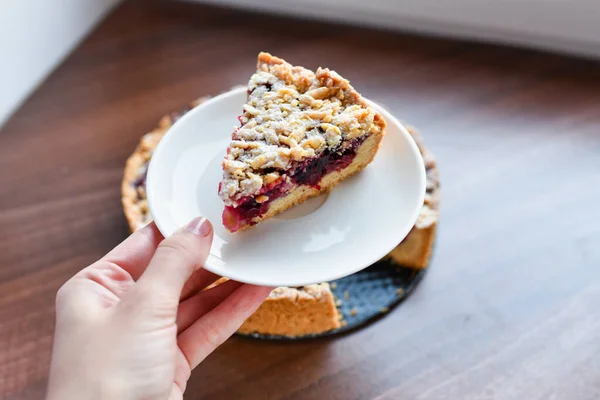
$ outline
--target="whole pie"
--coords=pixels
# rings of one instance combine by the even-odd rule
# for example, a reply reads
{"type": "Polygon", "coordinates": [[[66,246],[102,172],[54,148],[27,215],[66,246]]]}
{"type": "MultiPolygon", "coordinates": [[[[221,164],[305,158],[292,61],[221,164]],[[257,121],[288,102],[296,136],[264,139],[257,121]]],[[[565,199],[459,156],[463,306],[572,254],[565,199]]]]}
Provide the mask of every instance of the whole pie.
{"type": "MultiPolygon", "coordinates": [[[[238,332],[246,334],[256,333],[268,335],[278,335],[291,337],[322,333],[342,326],[341,316],[336,306],[336,301],[328,283],[321,283],[302,287],[281,287],[274,289],[262,305],[240,328],[238,332]]],[[[432,250],[438,216],[439,198],[439,184],[438,173],[434,157],[424,145],[421,136],[412,127],[407,127],[417,144],[425,161],[427,176],[427,190],[424,203],[417,222],[405,239],[387,256],[400,265],[417,269],[426,267],[432,250]]],[[[145,187],[145,177],[152,154],[158,143],[169,127],[186,112],[205,101],[209,97],[202,97],[191,104],[189,108],[181,112],[168,114],[161,119],[157,128],[143,136],[139,144],[127,161],[122,182],[122,204],[129,227],[132,232],[148,224],[152,219],[149,213],[145,187]]]]}
{"type": "Polygon", "coordinates": [[[384,134],[385,123],[383,117],[371,107],[365,101],[346,80],[333,71],[320,68],[315,72],[299,66],[294,66],[265,52],[258,55],[257,71],[250,79],[247,91],[247,100],[243,107],[243,113],[239,118],[240,126],[236,128],[222,164],[223,178],[219,186],[219,194],[225,205],[223,213],[223,224],[231,232],[245,229],[325,191],[329,190],[343,180],[362,169],[373,160],[384,134]]]}

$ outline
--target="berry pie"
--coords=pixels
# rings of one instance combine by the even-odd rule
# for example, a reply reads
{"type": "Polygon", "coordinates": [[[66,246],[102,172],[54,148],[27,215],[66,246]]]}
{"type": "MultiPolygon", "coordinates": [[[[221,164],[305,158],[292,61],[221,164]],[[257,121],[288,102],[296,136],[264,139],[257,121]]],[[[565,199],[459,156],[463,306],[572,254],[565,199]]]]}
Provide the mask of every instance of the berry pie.
{"type": "Polygon", "coordinates": [[[257,71],[249,80],[247,100],[243,107],[243,113],[239,118],[240,126],[236,128],[222,164],[223,178],[219,186],[219,194],[224,203],[223,224],[231,232],[244,230],[289,208],[323,192],[330,190],[340,182],[367,166],[374,158],[384,134],[385,124],[383,117],[368,104],[353,88],[348,81],[333,71],[320,68],[315,72],[288,63],[267,53],[259,53],[257,71]]]}

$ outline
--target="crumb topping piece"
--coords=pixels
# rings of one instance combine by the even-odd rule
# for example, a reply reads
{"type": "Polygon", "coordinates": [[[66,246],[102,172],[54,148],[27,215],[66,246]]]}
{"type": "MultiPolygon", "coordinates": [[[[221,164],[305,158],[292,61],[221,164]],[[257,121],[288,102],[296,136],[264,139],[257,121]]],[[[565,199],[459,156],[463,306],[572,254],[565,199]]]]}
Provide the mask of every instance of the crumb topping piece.
{"type": "Polygon", "coordinates": [[[267,53],[260,53],[258,59],[257,72],[251,77],[248,87],[248,97],[240,119],[241,126],[234,130],[228,152],[222,163],[224,172],[220,193],[226,205],[235,205],[236,200],[258,194],[262,187],[278,179],[281,171],[287,171],[296,162],[319,155],[326,149],[343,149],[344,143],[358,137],[379,132],[386,126],[382,117],[369,106],[346,80],[333,71],[320,68],[315,72],[288,63],[267,53]]]}

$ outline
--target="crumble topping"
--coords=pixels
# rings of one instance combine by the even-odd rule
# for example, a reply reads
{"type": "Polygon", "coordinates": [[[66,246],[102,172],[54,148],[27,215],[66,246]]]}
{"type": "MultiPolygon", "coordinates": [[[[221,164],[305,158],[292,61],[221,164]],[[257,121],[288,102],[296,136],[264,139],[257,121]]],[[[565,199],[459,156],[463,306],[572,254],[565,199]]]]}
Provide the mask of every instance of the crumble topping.
{"type": "Polygon", "coordinates": [[[321,283],[317,284],[313,284],[301,287],[289,288],[291,287],[278,287],[273,290],[270,294],[269,299],[276,299],[286,297],[290,297],[290,295],[293,295],[295,300],[304,299],[313,299],[318,300],[322,298],[330,292],[328,283],[321,283]]]}
{"type": "Polygon", "coordinates": [[[234,130],[228,152],[222,163],[224,174],[220,189],[220,194],[226,205],[234,205],[237,200],[258,194],[263,186],[280,179],[280,172],[290,169],[293,163],[319,155],[326,149],[341,151],[346,142],[361,136],[380,132],[385,126],[383,118],[366,104],[361,97],[346,80],[332,70],[319,68],[316,72],[297,66],[293,66],[282,60],[262,52],[258,58],[257,72],[251,77],[248,87],[248,97],[239,120],[242,125],[234,130]]]}

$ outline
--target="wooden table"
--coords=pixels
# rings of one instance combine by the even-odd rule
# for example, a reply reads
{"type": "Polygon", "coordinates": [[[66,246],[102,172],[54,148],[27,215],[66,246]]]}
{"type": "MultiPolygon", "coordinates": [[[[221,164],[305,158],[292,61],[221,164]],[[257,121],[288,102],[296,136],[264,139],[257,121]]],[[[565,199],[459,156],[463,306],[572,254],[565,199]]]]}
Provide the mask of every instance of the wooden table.
{"type": "Polygon", "coordinates": [[[47,79],[0,132],[0,396],[9,399],[41,399],[45,390],[53,327],[53,300],[58,287],[81,268],[92,262],[128,235],[120,204],[120,183],[124,162],[143,133],[154,127],[161,114],[176,110],[199,95],[217,93],[246,80],[254,70],[256,54],[263,49],[307,67],[331,66],[350,79],[366,96],[386,104],[396,115],[420,128],[439,161],[443,192],[438,241],[430,271],[415,293],[392,313],[363,329],[340,337],[295,343],[278,343],[232,338],[193,373],[186,399],[599,399],[600,389],[600,64],[547,54],[266,16],[189,4],[126,1],[47,79]]]}

